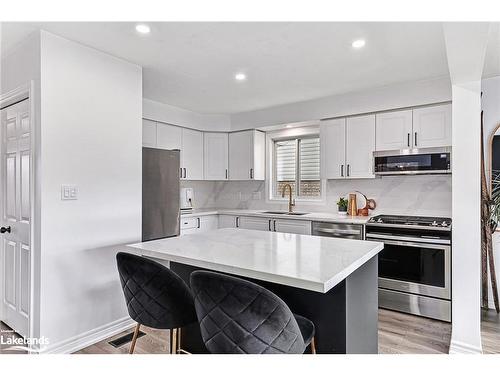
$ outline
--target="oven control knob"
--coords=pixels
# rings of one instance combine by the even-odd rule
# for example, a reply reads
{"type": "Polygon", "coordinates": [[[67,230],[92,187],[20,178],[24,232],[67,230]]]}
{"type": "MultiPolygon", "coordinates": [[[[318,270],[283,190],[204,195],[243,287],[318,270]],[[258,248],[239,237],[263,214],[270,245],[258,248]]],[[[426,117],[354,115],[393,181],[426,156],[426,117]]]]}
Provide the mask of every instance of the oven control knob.
{"type": "Polygon", "coordinates": [[[449,224],[445,221],[444,220],[441,224],[442,227],[447,227],[448,225],[449,224]]]}
{"type": "Polygon", "coordinates": [[[381,218],[380,217],[377,221],[378,223],[382,223],[383,222],[381,218]]]}
{"type": "Polygon", "coordinates": [[[437,221],[433,221],[431,224],[431,226],[438,226],[439,224],[438,225],[437,221]]]}

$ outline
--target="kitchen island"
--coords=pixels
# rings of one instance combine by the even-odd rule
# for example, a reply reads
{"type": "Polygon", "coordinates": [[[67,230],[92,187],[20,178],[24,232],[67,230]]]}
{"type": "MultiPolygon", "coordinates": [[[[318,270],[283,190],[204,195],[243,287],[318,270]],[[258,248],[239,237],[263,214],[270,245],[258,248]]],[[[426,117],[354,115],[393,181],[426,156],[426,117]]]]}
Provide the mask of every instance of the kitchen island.
{"type": "MultiPolygon", "coordinates": [[[[304,316],[313,321],[316,327],[316,347],[318,353],[378,353],[378,334],[377,330],[378,312],[377,254],[383,249],[383,243],[281,233],[228,228],[129,245],[130,251],[161,261],[169,261],[171,269],[188,283],[190,273],[197,269],[206,269],[225,273],[248,279],[265,287],[281,297],[289,306],[293,312],[304,316]]],[[[198,327],[194,325],[182,330],[182,348],[192,353],[205,352],[198,327]]]]}

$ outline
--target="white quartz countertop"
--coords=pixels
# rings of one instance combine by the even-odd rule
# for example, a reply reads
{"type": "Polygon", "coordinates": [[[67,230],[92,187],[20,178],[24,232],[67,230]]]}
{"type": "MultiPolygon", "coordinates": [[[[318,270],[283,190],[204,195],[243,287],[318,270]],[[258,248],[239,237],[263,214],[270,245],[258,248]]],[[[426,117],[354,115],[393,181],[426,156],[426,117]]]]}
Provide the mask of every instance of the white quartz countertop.
{"type": "Polygon", "coordinates": [[[383,243],[379,242],[344,239],[284,233],[228,228],[129,245],[131,251],[142,255],[222,272],[324,293],[331,289],[380,252],[383,248],[383,243]]]}
{"type": "Polygon", "coordinates": [[[182,213],[182,217],[194,217],[212,215],[228,215],[243,216],[266,217],[278,218],[296,220],[318,221],[355,224],[365,224],[370,218],[370,216],[356,216],[340,215],[336,213],[329,213],[313,212],[302,215],[271,214],[265,212],[267,211],[273,211],[272,209],[266,210],[228,209],[219,209],[216,208],[212,209],[195,209],[188,213],[182,213]]]}

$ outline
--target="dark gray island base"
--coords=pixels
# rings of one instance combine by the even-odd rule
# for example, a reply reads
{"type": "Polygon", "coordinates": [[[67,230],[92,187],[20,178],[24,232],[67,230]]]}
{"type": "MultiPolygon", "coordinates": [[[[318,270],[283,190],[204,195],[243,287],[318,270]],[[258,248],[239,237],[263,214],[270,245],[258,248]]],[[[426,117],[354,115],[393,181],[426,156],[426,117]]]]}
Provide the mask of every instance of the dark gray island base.
{"type": "MultiPolygon", "coordinates": [[[[378,354],[378,287],[377,283],[378,269],[378,257],[374,256],[334,287],[325,293],[274,283],[249,278],[245,278],[270,290],[283,299],[294,313],[301,315],[313,321],[316,328],[316,345],[317,353],[328,354],[378,354]]],[[[191,353],[207,353],[201,337],[198,325],[194,324],[183,328],[181,332],[181,344],[183,349],[191,353]]],[[[192,272],[201,268],[170,261],[170,268],[180,276],[189,286],[189,277],[192,272]]]]}

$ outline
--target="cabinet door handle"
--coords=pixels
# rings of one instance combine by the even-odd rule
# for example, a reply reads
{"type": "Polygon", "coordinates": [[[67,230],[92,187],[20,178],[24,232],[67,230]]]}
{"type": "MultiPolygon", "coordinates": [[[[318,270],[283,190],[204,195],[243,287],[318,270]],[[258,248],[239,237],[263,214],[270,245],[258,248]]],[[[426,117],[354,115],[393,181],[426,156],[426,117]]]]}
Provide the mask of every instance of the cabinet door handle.
{"type": "Polygon", "coordinates": [[[184,178],[188,177],[187,176],[187,170],[188,169],[184,168],[184,178]]]}
{"type": "Polygon", "coordinates": [[[407,146],[410,147],[410,133],[407,133],[407,146]]]}
{"type": "Polygon", "coordinates": [[[253,168],[251,168],[250,171],[250,179],[253,179],[253,168]]]}
{"type": "Polygon", "coordinates": [[[271,221],[269,218],[268,222],[268,226],[270,226],[268,228],[270,232],[271,230],[271,221]]]}
{"type": "Polygon", "coordinates": [[[273,223],[273,229],[275,233],[276,231],[276,220],[274,220],[273,223]]]}
{"type": "Polygon", "coordinates": [[[415,146],[417,146],[417,132],[415,132],[414,135],[415,139],[414,140],[415,146]]]}
{"type": "Polygon", "coordinates": [[[350,175],[350,166],[351,165],[347,164],[347,177],[351,176],[350,175]]]}
{"type": "Polygon", "coordinates": [[[344,165],[341,165],[341,177],[344,177],[344,165]]]}
{"type": "Polygon", "coordinates": [[[238,229],[240,225],[239,218],[240,217],[236,217],[236,226],[238,229]]]}
{"type": "Polygon", "coordinates": [[[225,173],[225,178],[228,179],[228,171],[226,168],[225,173]]]}
{"type": "Polygon", "coordinates": [[[197,218],[197,228],[199,229],[201,226],[201,222],[200,218],[197,218]]]}

